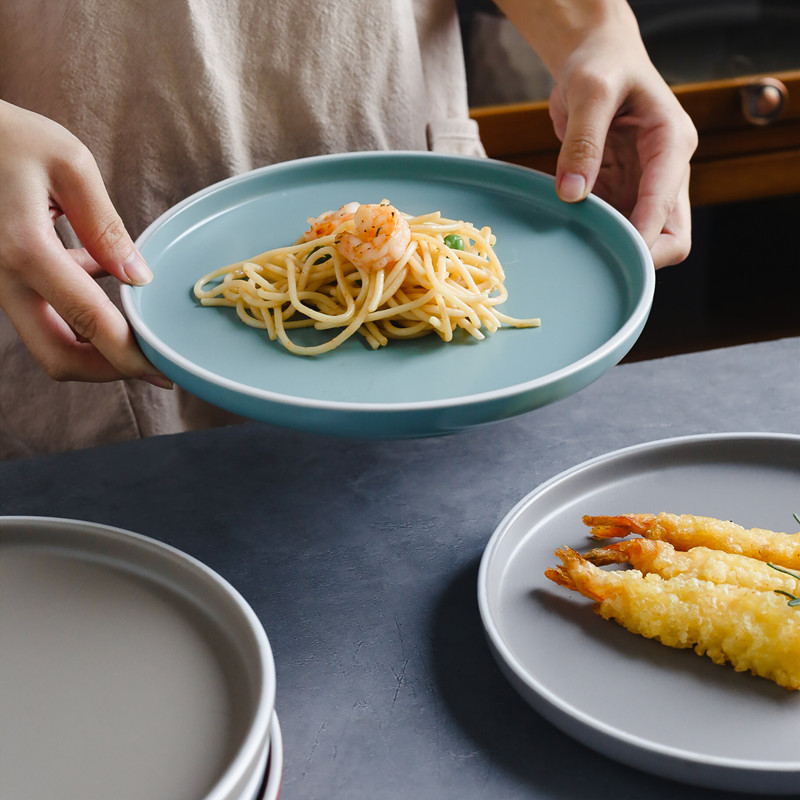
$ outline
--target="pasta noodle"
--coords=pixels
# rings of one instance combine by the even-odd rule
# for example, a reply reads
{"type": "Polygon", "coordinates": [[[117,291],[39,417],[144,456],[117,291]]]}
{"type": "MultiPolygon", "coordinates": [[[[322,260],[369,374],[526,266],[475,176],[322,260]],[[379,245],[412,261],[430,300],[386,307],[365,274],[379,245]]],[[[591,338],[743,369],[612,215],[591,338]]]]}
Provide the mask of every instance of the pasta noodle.
{"type": "Polygon", "coordinates": [[[244,324],[261,329],[296,355],[318,355],[332,350],[358,332],[374,350],[387,344],[390,339],[406,339],[435,333],[448,343],[460,328],[476,339],[484,339],[483,331],[496,332],[503,324],[515,327],[539,327],[539,318],[516,319],[497,309],[507,298],[503,269],[493,249],[496,240],[489,227],[478,229],[470,223],[444,218],[439,211],[418,216],[401,213],[385,200],[376,205],[351,204],[309,220],[310,228],[294,245],[269,250],[254,257],[210,272],[196,282],[193,292],[203,305],[233,307],[244,324]],[[336,332],[325,343],[303,346],[290,339],[289,330],[307,327],[336,332]]]}

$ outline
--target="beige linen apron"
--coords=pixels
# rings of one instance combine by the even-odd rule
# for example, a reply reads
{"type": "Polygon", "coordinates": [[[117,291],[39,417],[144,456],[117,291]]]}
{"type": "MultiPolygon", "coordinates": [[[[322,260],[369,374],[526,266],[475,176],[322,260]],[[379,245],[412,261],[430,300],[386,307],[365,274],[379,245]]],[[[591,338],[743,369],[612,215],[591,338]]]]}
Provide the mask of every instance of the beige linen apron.
{"type": "MultiPolygon", "coordinates": [[[[383,149],[433,150],[479,156],[483,154],[474,123],[469,118],[459,27],[453,0],[101,0],[53,3],[48,0],[4,0],[0,6],[0,98],[55,119],[79,137],[94,153],[114,203],[134,238],[164,210],[190,194],[220,179],[269,163],[323,153],[383,149]]],[[[236,421],[179,389],[165,392],[139,381],[94,384],[53,382],[26,352],[4,313],[0,312],[0,458],[58,451],[236,421]]],[[[113,279],[102,280],[109,294],[118,302],[118,287],[113,279]]]]}

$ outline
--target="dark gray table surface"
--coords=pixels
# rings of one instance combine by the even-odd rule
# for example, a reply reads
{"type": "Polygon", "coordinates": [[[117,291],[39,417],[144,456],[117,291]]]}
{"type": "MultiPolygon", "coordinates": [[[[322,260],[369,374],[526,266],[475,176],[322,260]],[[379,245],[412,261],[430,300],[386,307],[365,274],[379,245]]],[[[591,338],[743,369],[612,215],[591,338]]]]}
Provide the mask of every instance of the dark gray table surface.
{"type": "Polygon", "coordinates": [[[528,707],[508,684],[493,661],[483,636],[476,596],[478,563],[488,540],[507,511],[543,481],[587,459],[629,445],[686,434],[754,431],[800,433],[800,339],[788,339],[618,366],[577,395],[518,418],[447,437],[399,441],[358,440],[316,436],[257,424],[158,438],[53,456],[0,463],[0,514],[59,516],[111,524],[165,541],[200,559],[230,581],[254,607],[268,634],[277,663],[277,708],[286,748],[282,800],[406,798],[602,798],[666,800],[679,792],[687,800],[723,798],[723,793],[686,787],[615,763],[565,736],[528,707]]]}

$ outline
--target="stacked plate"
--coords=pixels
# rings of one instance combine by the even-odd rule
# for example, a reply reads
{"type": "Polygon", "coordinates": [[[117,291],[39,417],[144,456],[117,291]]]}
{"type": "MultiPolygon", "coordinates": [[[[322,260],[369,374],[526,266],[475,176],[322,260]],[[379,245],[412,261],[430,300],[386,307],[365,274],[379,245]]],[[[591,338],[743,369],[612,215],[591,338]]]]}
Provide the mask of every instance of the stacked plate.
{"type": "Polygon", "coordinates": [[[80,521],[34,517],[0,517],[0,730],[0,794],[9,800],[31,797],[137,800],[145,796],[213,800],[274,800],[279,794],[283,764],[283,746],[274,704],[276,689],[275,667],[268,639],[254,612],[232,586],[203,564],[173,548],[132,532],[80,521]]]}

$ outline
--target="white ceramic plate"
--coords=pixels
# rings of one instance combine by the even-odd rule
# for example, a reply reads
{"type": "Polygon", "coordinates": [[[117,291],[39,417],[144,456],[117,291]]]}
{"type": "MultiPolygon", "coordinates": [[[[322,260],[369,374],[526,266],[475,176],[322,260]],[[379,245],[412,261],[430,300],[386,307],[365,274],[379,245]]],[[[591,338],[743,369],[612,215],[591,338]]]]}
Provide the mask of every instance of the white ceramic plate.
{"type": "Polygon", "coordinates": [[[581,552],[593,546],[581,516],[669,511],[731,519],[745,525],[788,531],[798,529],[792,513],[800,511],[800,436],[748,433],[679,438],[639,445],[596,458],[556,476],[529,494],[505,517],[488,544],[480,566],[478,591],[480,612],[492,651],[510,682],[536,710],[572,737],[618,761],[655,774],[706,787],[769,794],[800,793],[800,692],[790,692],[767,680],[717,665],[692,651],[671,649],[633,634],[593,613],[591,602],[545,579],[544,570],[558,562],[552,552],[565,544],[581,552]]]}
{"type": "MultiPolygon", "coordinates": [[[[137,243],[156,276],[147,287],[122,287],[123,306],[145,354],[155,366],[193,394],[244,416],[294,428],[355,436],[406,437],[446,433],[524,413],[580,390],[619,361],[636,341],[650,310],[655,283],[652,261],[641,237],[622,215],[594,196],[579,204],[567,205],[556,198],[553,177],[493,160],[424,153],[382,153],[314,157],[265,167],[208,187],[169,210],[143,233],[137,243]],[[503,329],[479,342],[466,338],[446,344],[434,336],[399,342],[372,352],[357,335],[332,352],[311,358],[292,355],[263,332],[243,325],[232,309],[202,307],[191,292],[196,279],[213,269],[294,241],[306,228],[306,218],[351,201],[378,202],[385,197],[409,214],[433,211],[493,228],[510,296],[502,310],[519,317],[541,316],[541,329],[503,329]]],[[[307,329],[296,334],[307,343],[318,340],[322,333],[307,329]]]]}
{"type": "Polygon", "coordinates": [[[135,533],[82,521],[34,517],[1,517],[0,522],[0,758],[3,794],[11,798],[79,797],[83,800],[140,800],[144,798],[202,798],[206,800],[251,800],[258,791],[266,769],[275,692],[275,669],[268,639],[254,612],[234,588],[206,566],[178,550],[135,533]]]}
{"type": "Polygon", "coordinates": [[[273,712],[270,728],[270,749],[266,780],[260,800],[278,800],[281,790],[284,760],[283,740],[277,713],[273,712]]]}

